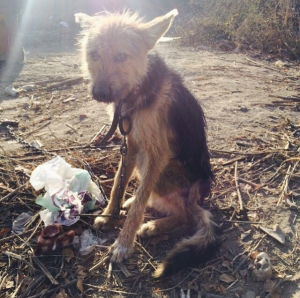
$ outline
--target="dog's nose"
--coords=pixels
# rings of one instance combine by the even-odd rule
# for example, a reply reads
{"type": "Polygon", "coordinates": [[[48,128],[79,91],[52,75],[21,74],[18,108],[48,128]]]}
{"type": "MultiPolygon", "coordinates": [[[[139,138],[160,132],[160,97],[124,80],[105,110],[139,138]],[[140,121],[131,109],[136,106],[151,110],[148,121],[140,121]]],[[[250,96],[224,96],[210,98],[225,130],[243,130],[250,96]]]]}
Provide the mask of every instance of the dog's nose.
{"type": "Polygon", "coordinates": [[[101,85],[94,85],[92,89],[92,93],[93,97],[97,100],[107,101],[109,100],[111,96],[110,95],[110,91],[109,87],[101,85]]]}

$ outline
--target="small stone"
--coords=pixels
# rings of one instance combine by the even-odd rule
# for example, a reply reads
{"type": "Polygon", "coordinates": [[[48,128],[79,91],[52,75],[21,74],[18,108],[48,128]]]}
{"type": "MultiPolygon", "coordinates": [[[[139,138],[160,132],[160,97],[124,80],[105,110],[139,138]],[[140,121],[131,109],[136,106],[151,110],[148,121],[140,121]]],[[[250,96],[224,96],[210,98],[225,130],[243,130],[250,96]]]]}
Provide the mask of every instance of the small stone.
{"type": "Polygon", "coordinates": [[[28,103],[24,103],[22,107],[22,109],[26,109],[25,110],[29,108],[29,104],[28,103]]]}

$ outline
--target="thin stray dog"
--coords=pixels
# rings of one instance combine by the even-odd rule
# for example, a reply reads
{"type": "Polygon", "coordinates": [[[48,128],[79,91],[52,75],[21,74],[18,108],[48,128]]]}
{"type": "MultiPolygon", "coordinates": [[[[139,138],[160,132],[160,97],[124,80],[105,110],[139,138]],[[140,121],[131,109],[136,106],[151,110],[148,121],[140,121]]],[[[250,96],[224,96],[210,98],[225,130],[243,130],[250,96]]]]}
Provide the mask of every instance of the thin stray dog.
{"type": "MultiPolygon", "coordinates": [[[[150,51],[169,28],[177,13],[176,9],[145,24],[136,14],[125,13],[100,15],[92,17],[81,13],[74,15],[83,28],[82,48],[87,67],[92,79],[92,97],[100,102],[113,103],[114,109],[120,109],[120,115],[128,120],[124,122],[125,131],[132,127],[127,137],[128,151],[124,161],[125,173],[120,164],[108,204],[103,213],[105,215],[118,215],[124,191],[134,170],[136,170],[140,183],[135,196],[126,201],[122,207],[129,209],[126,221],[117,239],[111,248],[111,262],[121,262],[128,258],[132,252],[136,233],[141,237],[148,237],[167,232],[185,224],[194,228],[196,234],[177,243],[158,267],[154,274],[156,278],[163,277],[187,266],[206,262],[215,252],[219,245],[218,226],[214,223],[210,212],[198,206],[209,193],[213,177],[206,139],[204,114],[197,100],[185,87],[180,76],[168,67],[158,55],[150,51]],[[165,218],[150,221],[142,224],[144,211],[147,205],[166,215],[165,218]],[[118,195],[119,188],[123,192],[118,195]]],[[[114,219],[110,217],[96,217],[94,224],[95,228],[106,231],[114,228],[114,219]]]]}

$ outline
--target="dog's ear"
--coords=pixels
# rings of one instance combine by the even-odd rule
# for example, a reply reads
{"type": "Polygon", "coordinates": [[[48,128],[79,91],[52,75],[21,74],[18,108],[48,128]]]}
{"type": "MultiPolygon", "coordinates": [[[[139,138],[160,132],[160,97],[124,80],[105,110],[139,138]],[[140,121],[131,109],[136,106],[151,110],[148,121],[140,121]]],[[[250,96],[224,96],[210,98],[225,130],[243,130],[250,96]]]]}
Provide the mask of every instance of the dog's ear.
{"type": "Polygon", "coordinates": [[[86,14],[82,13],[77,13],[73,15],[75,16],[75,22],[79,24],[82,27],[89,27],[92,23],[92,19],[94,18],[86,14]]]}
{"type": "Polygon", "coordinates": [[[147,43],[148,47],[149,50],[153,48],[158,41],[168,30],[173,20],[178,13],[177,9],[175,9],[163,16],[158,17],[149,22],[144,24],[143,27],[143,31],[146,43],[147,43]]]}

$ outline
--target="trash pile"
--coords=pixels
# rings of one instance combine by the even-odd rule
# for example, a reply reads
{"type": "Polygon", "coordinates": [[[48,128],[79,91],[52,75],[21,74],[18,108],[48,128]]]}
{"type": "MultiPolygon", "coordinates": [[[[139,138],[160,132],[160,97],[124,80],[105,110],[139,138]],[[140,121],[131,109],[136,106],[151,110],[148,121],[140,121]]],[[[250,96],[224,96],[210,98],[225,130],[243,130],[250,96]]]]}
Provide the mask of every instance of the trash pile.
{"type": "Polygon", "coordinates": [[[63,225],[69,226],[77,222],[81,213],[96,209],[104,205],[105,201],[98,187],[91,179],[91,177],[87,171],[83,169],[74,168],[60,157],[58,156],[53,159],[37,167],[32,173],[29,181],[35,190],[40,190],[45,188],[46,193],[37,197],[36,204],[46,208],[46,209],[40,212],[41,218],[46,226],[56,223],[63,225]]]}
{"type": "MultiPolygon", "coordinates": [[[[35,255],[39,255],[63,249],[65,247],[73,243],[82,255],[88,254],[94,249],[95,245],[104,243],[106,240],[97,238],[88,230],[84,231],[80,237],[75,235],[73,230],[64,231],[62,225],[66,226],[70,226],[76,223],[80,218],[81,213],[97,209],[104,205],[105,201],[103,196],[96,184],[92,181],[89,172],[83,169],[74,168],[59,156],[35,168],[30,177],[30,183],[36,191],[45,189],[45,195],[39,195],[36,199],[36,204],[46,208],[39,212],[41,218],[44,223],[45,227],[38,238],[35,250],[35,255]]],[[[20,233],[24,230],[24,226],[33,215],[31,212],[23,213],[13,222],[13,229],[16,233],[20,233]]]]}

